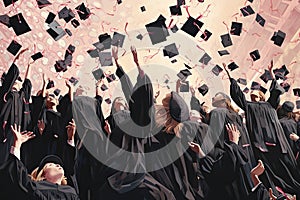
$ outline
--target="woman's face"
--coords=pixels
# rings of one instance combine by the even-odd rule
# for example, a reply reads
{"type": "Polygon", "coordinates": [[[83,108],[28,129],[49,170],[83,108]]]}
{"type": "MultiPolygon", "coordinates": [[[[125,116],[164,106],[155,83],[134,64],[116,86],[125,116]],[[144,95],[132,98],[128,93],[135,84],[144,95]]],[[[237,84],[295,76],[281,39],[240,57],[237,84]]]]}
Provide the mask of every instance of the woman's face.
{"type": "Polygon", "coordinates": [[[64,176],[64,171],[62,167],[58,164],[52,163],[47,163],[44,168],[43,173],[44,171],[44,176],[46,179],[47,180],[51,182],[54,180],[62,179],[64,176]]]}
{"type": "Polygon", "coordinates": [[[57,105],[58,103],[58,99],[57,99],[54,97],[50,95],[47,97],[47,105],[57,105]]]}
{"type": "Polygon", "coordinates": [[[120,98],[116,100],[114,106],[115,111],[117,112],[121,110],[128,110],[127,106],[126,105],[126,101],[122,98],[120,98]]]}

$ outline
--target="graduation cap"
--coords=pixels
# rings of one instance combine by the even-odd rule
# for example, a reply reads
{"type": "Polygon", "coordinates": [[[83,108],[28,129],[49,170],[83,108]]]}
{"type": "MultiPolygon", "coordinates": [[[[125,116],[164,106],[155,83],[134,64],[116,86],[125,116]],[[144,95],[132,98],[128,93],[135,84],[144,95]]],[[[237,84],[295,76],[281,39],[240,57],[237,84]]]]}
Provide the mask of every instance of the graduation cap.
{"type": "Polygon", "coordinates": [[[73,84],[75,87],[79,81],[75,78],[73,77],[72,76],[69,80],[69,82],[73,84]]]}
{"type": "Polygon", "coordinates": [[[65,55],[65,59],[66,59],[68,55],[72,55],[75,51],[76,47],[71,44],[70,44],[67,49],[65,55]]]}
{"type": "Polygon", "coordinates": [[[296,103],[296,108],[299,109],[300,109],[300,100],[297,100],[296,103]]]}
{"type": "Polygon", "coordinates": [[[5,25],[9,28],[11,27],[10,23],[10,19],[8,15],[6,14],[2,15],[0,15],[0,23],[4,24],[5,25]]]}
{"type": "Polygon", "coordinates": [[[10,5],[13,4],[19,0],[3,0],[5,8],[6,7],[10,5]]]}
{"type": "Polygon", "coordinates": [[[276,80],[281,79],[285,80],[287,79],[286,76],[287,74],[288,76],[289,72],[285,65],[284,64],[281,68],[275,69],[273,71],[275,75],[276,80]]]}
{"type": "Polygon", "coordinates": [[[54,81],[50,80],[49,81],[47,84],[46,89],[49,89],[55,87],[54,81]]]}
{"type": "Polygon", "coordinates": [[[250,52],[250,55],[254,62],[255,61],[257,60],[260,59],[260,55],[258,50],[254,50],[256,51],[250,52]]]}
{"type": "Polygon", "coordinates": [[[218,51],[218,52],[220,56],[229,55],[230,53],[226,50],[220,50],[222,51],[218,51]]]}
{"type": "Polygon", "coordinates": [[[55,89],[53,93],[56,95],[54,96],[58,96],[60,94],[61,90],[59,89],[55,89]]]}
{"type": "Polygon", "coordinates": [[[270,71],[269,70],[265,70],[264,74],[261,75],[260,78],[261,79],[266,83],[270,80],[272,80],[272,76],[270,71]]]}
{"type": "Polygon", "coordinates": [[[11,17],[10,18],[9,22],[10,24],[17,36],[24,34],[30,31],[31,31],[31,29],[24,18],[22,14],[23,13],[20,13],[11,17]]]}
{"type": "Polygon", "coordinates": [[[237,82],[243,85],[247,85],[247,80],[243,78],[239,78],[238,80],[237,78],[237,82]]]}
{"type": "Polygon", "coordinates": [[[185,81],[181,82],[180,88],[180,92],[189,92],[189,81],[185,81]]]}
{"type": "Polygon", "coordinates": [[[224,70],[218,65],[214,66],[216,67],[213,67],[212,72],[217,76],[224,70]]]}
{"type": "Polygon", "coordinates": [[[205,41],[206,41],[211,37],[212,33],[209,31],[207,30],[206,29],[200,37],[205,41]]]}
{"type": "Polygon", "coordinates": [[[247,0],[252,3],[253,3],[253,0],[247,0]]]}
{"type": "Polygon", "coordinates": [[[281,31],[279,29],[278,32],[274,32],[273,37],[272,35],[271,41],[273,41],[275,45],[280,46],[282,45],[286,35],[287,34],[281,31]]]}
{"type": "Polygon", "coordinates": [[[182,15],[181,7],[178,5],[174,5],[176,6],[172,6],[168,7],[170,8],[171,15],[182,15]]]}
{"type": "Polygon", "coordinates": [[[140,8],[142,12],[146,11],[146,10],[145,6],[143,6],[140,8]]]}
{"type": "Polygon", "coordinates": [[[170,61],[172,62],[170,63],[176,63],[178,61],[175,59],[170,61]]]}
{"type": "Polygon", "coordinates": [[[35,54],[30,57],[35,61],[43,57],[42,53],[40,52],[36,53],[35,54]]]}
{"type": "Polygon", "coordinates": [[[228,65],[228,69],[230,69],[232,71],[240,67],[234,62],[232,62],[228,65]]]}
{"type": "Polygon", "coordinates": [[[116,80],[116,78],[115,74],[111,74],[106,77],[108,82],[109,83],[115,80],[116,80]]]}
{"type": "Polygon", "coordinates": [[[164,47],[163,52],[164,56],[169,56],[167,57],[171,58],[178,55],[179,53],[175,43],[173,43],[164,47]]]}
{"type": "Polygon", "coordinates": [[[71,23],[75,29],[76,28],[79,26],[80,26],[80,24],[78,20],[77,19],[73,19],[71,22],[71,23]]]}
{"type": "Polygon", "coordinates": [[[89,8],[86,7],[84,3],[81,4],[74,9],[76,9],[79,16],[81,20],[85,20],[89,18],[90,14],[90,12],[89,8]]]}
{"type": "Polygon", "coordinates": [[[55,20],[48,25],[49,27],[49,29],[47,31],[54,40],[57,41],[63,37],[65,34],[66,36],[66,31],[65,33],[64,29],[62,29],[60,24],[56,21],[55,20]]]}
{"type": "Polygon", "coordinates": [[[47,6],[51,5],[51,3],[47,0],[37,0],[38,7],[41,9],[47,6]]]}
{"type": "Polygon", "coordinates": [[[136,36],[137,39],[142,40],[143,38],[142,34],[140,34],[136,36]]]}
{"type": "Polygon", "coordinates": [[[108,87],[104,84],[100,87],[102,91],[104,91],[108,89],[108,87]]]}
{"type": "Polygon", "coordinates": [[[57,73],[58,72],[62,72],[63,70],[63,72],[67,71],[67,66],[64,60],[59,60],[57,61],[56,62],[54,66],[57,73]]]}
{"type": "Polygon", "coordinates": [[[293,90],[294,96],[296,96],[300,97],[300,88],[294,88],[293,90]]]}
{"type": "Polygon", "coordinates": [[[243,92],[247,94],[250,90],[249,89],[247,86],[246,88],[244,88],[243,92]]]}
{"type": "Polygon", "coordinates": [[[207,85],[205,84],[204,84],[198,88],[198,90],[202,95],[203,96],[204,96],[208,93],[209,89],[207,85]]]}
{"type": "Polygon", "coordinates": [[[111,57],[111,52],[99,52],[99,58],[101,66],[113,66],[112,55],[111,57]]]}
{"type": "Polygon", "coordinates": [[[102,43],[104,45],[104,49],[109,49],[111,48],[111,44],[112,40],[110,35],[107,33],[106,33],[99,35],[99,36],[98,38],[101,44],[102,43]]]}
{"type": "Polygon", "coordinates": [[[122,3],[122,0],[117,0],[117,3],[120,4],[122,3]]]}
{"type": "Polygon", "coordinates": [[[250,5],[247,6],[240,9],[242,13],[243,16],[245,17],[251,15],[255,13],[254,11],[250,5]]]}
{"type": "Polygon", "coordinates": [[[64,19],[66,23],[70,22],[75,16],[75,15],[72,10],[67,8],[68,7],[64,7],[63,9],[58,12],[59,18],[60,19],[64,19]]]}
{"type": "Polygon", "coordinates": [[[107,104],[111,104],[111,100],[112,99],[108,98],[104,100],[107,104]]]}
{"type": "Polygon", "coordinates": [[[232,45],[233,44],[231,39],[230,34],[225,34],[220,36],[221,38],[221,42],[224,47],[227,47],[232,45]]]}
{"type": "Polygon", "coordinates": [[[185,0],[177,0],[177,4],[178,6],[185,5],[185,0]]]}
{"type": "Polygon", "coordinates": [[[145,26],[149,35],[151,41],[153,45],[166,41],[166,37],[170,36],[169,35],[169,33],[165,23],[166,20],[161,14],[156,21],[148,24],[146,25],[145,26]]]}
{"type": "Polygon", "coordinates": [[[111,44],[113,46],[118,46],[122,48],[124,43],[125,37],[125,35],[123,34],[119,34],[121,33],[114,32],[111,44]]]}
{"type": "Polygon", "coordinates": [[[251,90],[260,90],[261,84],[257,82],[253,81],[251,85],[251,90]]]}
{"type": "Polygon", "coordinates": [[[286,82],[283,82],[279,85],[284,88],[285,92],[288,92],[291,86],[289,86],[291,85],[286,82]]]}
{"type": "Polygon", "coordinates": [[[11,54],[15,56],[19,51],[21,48],[23,46],[16,41],[14,39],[7,48],[7,51],[11,53],[11,54]]]}
{"type": "Polygon", "coordinates": [[[266,21],[261,15],[257,13],[256,18],[256,22],[258,22],[263,28],[264,26],[266,21]]]}
{"type": "Polygon", "coordinates": [[[87,53],[92,57],[90,58],[95,58],[99,57],[99,53],[98,49],[91,49],[93,50],[88,50],[87,53]]]}
{"type": "Polygon", "coordinates": [[[189,76],[193,74],[187,69],[183,69],[185,70],[181,70],[177,75],[182,81],[185,81],[186,80],[188,76],[189,76]]]}
{"type": "Polygon", "coordinates": [[[99,68],[91,73],[93,74],[93,75],[96,80],[99,81],[101,79],[105,77],[101,68],[99,68]]]}
{"type": "Polygon", "coordinates": [[[65,32],[70,36],[72,36],[72,32],[68,29],[66,27],[65,32]]]}
{"type": "Polygon", "coordinates": [[[48,25],[49,24],[52,23],[56,16],[54,13],[50,12],[49,13],[45,21],[48,25]]]}
{"type": "Polygon", "coordinates": [[[202,58],[198,61],[201,63],[205,65],[207,65],[212,58],[206,53],[201,57],[202,58]]]}
{"type": "Polygon", "coordinates": [[[172,32],[175,33],[179,30],[177,26],[178,25],[174,25],[171,29],[172,32]]]}
{"type": "Polygon", "coordinates": [[[232,22],[230,33],[233,35],[235,35],[240,36],[240,35],[242,31],[242,23],[236,22],[232,22]]]}
{"type": "Polygon", "coordinates": [[[188,34],[194,37],[195,37],[200,30],[200,29],[203,25],[203,23],[201,21],[197,20],[190,16],[183,26],[182,26],[181,30],[182,30],[188,34]]]}
{"type": "MultiPolygon", "coordinates": [[[[105,50],[104,44],[100,42],[97,42],[92,45],[94,46],[100,51],[101,51],[105,50]]],[[[98,54],[97,52],[97,56],[98,58],[98,54]]]]}
{"type": "Polygon", "coordinates": [[[267,89],[262,86],[261,85],[259,90],[263,92],[265,95],[267,91],[267,89]]]}
{"type": "Polygon", "coordinates": [[[188,65],[184,63],[184,64],[187,69],[191,69],[193,68],[188,65]]]}

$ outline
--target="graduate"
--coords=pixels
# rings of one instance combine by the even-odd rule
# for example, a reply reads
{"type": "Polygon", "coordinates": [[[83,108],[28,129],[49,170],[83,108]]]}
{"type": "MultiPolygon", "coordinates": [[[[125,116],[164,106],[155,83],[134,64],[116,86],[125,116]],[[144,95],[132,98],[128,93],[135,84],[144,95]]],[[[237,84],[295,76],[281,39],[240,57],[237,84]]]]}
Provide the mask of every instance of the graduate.
{"type": "Polygon", "coordinates": [[[273,66],[273,60],[268,68],[273,78],[270,90],[270,98],[266,101],[262,92],[253,91],[251,94],[251,102],[247,101],[236,80],[231,77],[226,67],[226,64],[223,63],[224,68],[230,80],[230,94],[232,99],[239,107],[245,111],[246,119],[246,124],[251,141],[253,145],[253,150],[257,160],[258,159],[263,161],[266,167],[266,173],[271,177],[263,176],[263,182],[267,187],[271,187],[271,182],[285,191],[294,194],[299,194],[300,188],[299,180],[300,180],[296,161],[278,118],[276,111],[280,101],[280,95],[285,91],[277,82],[274,78],[272,70],[273,66]]]}
{"type": "MultiPolygon", "coordinates": [[[[26,168],[20,160],[20,152],[22,144],[34,137],[32,132],[21,132],[21,127],[15,124],[14,126],[11,126],[12,132],[14,139],[7,161],[2,165],[0,167],[1,189],[2,187],[1,199],[47,199],[58,200],[56,199],[74,200],[79,199],[75,189],[67,184],[66,174],[65,173],[62,160],[58,157],[54,155],[48,155],[41,161],[37,169],[32,173],[30,177],[26,168]]],[[[73,124],[69,128],[69,132],[75,133],[75,125],[73,124]]]]}

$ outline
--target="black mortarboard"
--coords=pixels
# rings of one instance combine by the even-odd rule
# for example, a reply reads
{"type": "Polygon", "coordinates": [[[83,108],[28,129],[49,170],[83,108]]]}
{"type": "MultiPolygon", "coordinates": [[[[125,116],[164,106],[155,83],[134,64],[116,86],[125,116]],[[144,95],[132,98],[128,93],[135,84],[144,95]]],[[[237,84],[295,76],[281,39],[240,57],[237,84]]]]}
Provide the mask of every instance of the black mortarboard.
{"type": "Polygon", "coordinates": [[[279,85],[284,88],[285,92],[288,92],[291,86],[289,86],[291,85],[286,82],[283,82],[279,85]]]}
{"type": "Polygon", "coordinates": [[[289,72],[285,65],[284,64],[281,68],[275,69],[273,71],[275,75],[276,80],[281,79],[285,80],[287,79],[286,76],[287,74],[288,76],[289,72]]]}
{"type": "Polygon", "coordinates": [[[146,25],[145,26],[149,35],[151,41],[153,45],[166,41],[166,37],[169,36],[169,33],[166,27],[165,23],[165,19],[161,14],[158,19],[154,22],[150,23],[146,25]]]}
{"type": "Polygon", "coordinates": [[[39,53],[36,53],[30,57],[34,60],[34,61],[39,59],[43,57],[42,53],[41,52],[37,52],[39,53]]]}
{"type": "Polygon", "coordinates": [[[115,80],[116,80],[116,78],[115,74],[111,74],[106,77],[108,82],[109,83],[115,80]]]}
{"type": "Polygon", "coordinates": [[[251,85],[251,90],[260,90],[261,85],[260,84],[260,83],[253,81],[251,85]]]}
{"type": "Polygon", "coordinates": [[[240,35],[242,31],[242,25],[244,24],[237,22],[232,22],[230,33],[233,35],[235,35],[240,36],[240,35]]]}
{"type": "Polygon", "coordinates": [[[183,69],[185,70],[181,70],[177,75],[182,81],[185,81],[188,76],[192,75],[192,73],[187,69],[183,69]]]}
{"type": "Polygon", "coordinates": [[[247,0],[252,3],[253,3],[253,0],[247,0]]]}
{"type": "Polygon", "coordinates": [[[17,36],[21,35],[30,31],[31,31],[31,29],[24,18],[22,14],[23,13],[20,13],[11,17],[10,18],[10,24],[17,36]]]}
{"type": "Polygon", "coordinates": [[[219,55],[221,56],[225,55],[229,55],[230,53],[226,50],[220,50],[222,51],[218,51],[219,55]]]}
{"type": "Polygon", "coordinates": [[[57,96],[60,94],[61,90],[59,89],[55,89],[53,93],[57,96]]]}
{"type": "Polygon", "coordinates": [[[125,35],[123,34],[119,34],[121,33],[114,32],[111,44],[113,45],[111,46],[118,46],[122,48],[124,43],[125,37],[125,35]]]}
{"type": "Polygon", "coordinates": [[[142,40],[143,38],[142,34],[138,34],[136,37],[137,39],[142,40]]]}
{"type": "Polygon", "coordinates": [[[39,174],[41,170],[42,170],[47,163],[51,163],[58,164],[63,167],[63,163],[61,159],[58,156],[54,155],[47,155],[47,156],[43,158],[44,159],[40,162],[37,172],[37,174],[39,174]]]}
{"type": "Polygon", "coordinates": [[[79,82],[76,78],[72,77],[69,79],[69,82],[73,84],[75,87],[78,82],[79,82]]]}
{"type": "Polygon", "coordinates": [[[96,49],[92,49],[94,50],[88,50],[87,53],[92,57],[90,58],[95,58],[99,57],[99,51],[96,49]]]}
{"type": "Polygon", "coordinates": [[[206,29],[200,37],[204,40],[206,41],[211,37],[212,33],[209,31],[207,30],[206,29]]]}
{"type": "Polygon", "coordinates": [[[111,57],[111,52],[100,52],[99,54],[99,58],[101,66],[113,66],[112,55],[111,57]]]}
{"type": "Polygon", "coordinates": [[[92,73],[94,77],[97,81],[105,77],[101,68],[98,68],[98,69],[92,72],[92,73]]]}
{"type": "Polygon", "coordinates": [[[270,80],[272,80],[272,76],[270,71],[269,70],[265,70],[264,74],[261,75],[260,78],[261,79],[266,83],[270,80]]]}
{"type": "Polygon", "coordinates": [[[266,21],[265,20],[261,15],[257,13],[256,18],[256,22],[258,22],[263,28],[264,26],[266,21]]]}
{"type": "Polygon", "coordinates": [[[183,122],[187,120],[188,120],[189,116],[189,109],[186,103],[182,97],[177,93],[172,91],[171,94],[171,96],[169,104],[169,112],[171,116],[175,121],[179,122],[183,122]]]}
{"type": "Polygon", "coordinates": [[[5,25],[9,28],[11,27],[10,23],[10,19],[8,15],[6,14],[2,15],[0,15],[0,23],[4,24],[5,25]]]}
{"type": "Polygon", "coordinates": [[[230,69],[232,71],[240,67],[234,62],[232,62],[228,65],[228,69],[230,69]]]}
{"type": "Polygon", "coordinates": [[[45,22],[48,24],[52,23],[56,16],[54,13],[50,12],[49,13],[45,22]]]}
{"type": "Polygon", "coordinates": [[[300,100],[297,100],[296,103],[296,108],[299,109],[300,109],[300,100]]]}
{"type": "Polygon", "coordinates": [[[142,12],[146,11],[146,10],[145,6],[144,6],[140,7],[140,8],[142,12]]]}
{"type": "Polygon", "coordinates": [[[13,4],[19,0],[3,0],[5,8],[6,7],[10,5],[13,4]]]}
{"type": "Polygon", "coordinates": [[[188,65],[184,63],[184,64],[187,69],[191,69],[193,68],[188,65]]]}
{"type": "Polygon", "coordinates": [[[75,15],[72,11],[73,10],[66,8],[68,7],[64,7],[63,9],[58,12],[59,19],[64,19],[67,24],[72,19],[76,16],[75,15]]]}
{"type": "Polygon", "coordinates": [[[244,17],[247,16],[251,15],[255,13],[251,6],[249,5],[240,9],[244,17]]]}
{"type": "Polygon", "coordinates": [[[263,92],[265,95],[267,91],[267,89],[262,86],[261,85],[259,90],[263,92]]]}
{"type": "Polygon", "coordinates": [[[48,85],[47,83],[46,89],[49,89],[55,87],[54,81],[50,80],[49,79],[48,85]]]}
{"type": "Polygon", "coordinates": [[[174,5],[176,6],[172,6],[168,7],[170,8],[171,15],[182,15],[181,7],[178,5],[174,5]]]}
{"type": "Polygon", "coordinates": [[[287,34],[281,31],[279,29],[278,32],[274,32],[273,37],[272,35],[271,41],[273,41],[275,45],[280,46],[281,46],[285,38],[286,35],[287,34]]]}
{"type": "Polygon", "coordinates": [[[208,93],[209,89],[207,85],[205,84],[204,84],[198,88],[198,91],[204,96],[208,93]]]}
{"type": "Polygon", "coordinates": [[[51,3],[47,0],[37,0],[38,7],[41,9],[47,6],[51,5],[51,3]]]}
{"type": "Polygon", "coordinates": [[[70,36],[72,36],[72,32],[68,29],[66,27],[65,32],[70,36]]]}
{"type": "MultiPolygon", "coordinates": [[[[99,51],[101,51],[105,50],[104,44],[100,42],[97,42],[93,44],[99,51]]],[[[97,52],[97,54],[98,54],[98,53],[97,52]]],[[[98,58],[98,55],[97,56],[98,58]]]]}
{"type": "Polygon", "coordinates": [[[238,80],[237,78],[237,82],[243,85],[247,85],[247,80],[243,78],[239,78],[238,80]]]}
{"type": "Polygon", "coordinates": [[[122,0],[117,0],[117,3],[120,4],[122,3],[122,0]]]}
{"type": "Polygon", "coordinates": [[[50,27],[47,31],[55,41],[59,40],[61,38],[65,35],[66,35],[66,31],[65,33],[64,29],[62,29],[60,24],[56,21],[55,20],[48,25],[50,27]]]}
{"type": "Polygon", "coordinates": [[[225,35],[221,35],[221,42],[224,47],[227,47],[232,45],[233,44],[231,39],[230,34],[223,34],[225,35]]]}
{"type": "Polygon", "coordinates": [[[59,60],[58,62],[57,60],[54,66],[56,70],[56,72],[60,72],[63,71],[63,72],[67,71],[67,66],[64,60],[59,60]]]}
{"type": "Polygon", "coordinates": [[[172,32],[175,33],[179,30],[177,26],[178,25],[174,25],[171,29],[172,32]]]}
{"type": "Polygon", "coordinates": [[[79,26],[80,26],[80,24],[78,20],[77,19],[73,19],[71,22],[71,23],[75,29],[76,28],[79,26]]]}
{"type": "Polygon", "coordinates": [[[203,25],[203,23],[201,21],[197,20],[190,16],[183,26],[182,26],[181,30],[182,30],[192,36],[195,37],[200,30],[200,29],[203,25]]]}
{"type": "Polygon", "coordinates": [[[104,100],[107,104],[111,104],[111,100],[112,99],[108,98],[104,100]]]}
{"type": "Polygon", "coordinates": [[[163,52],[164,56],[169,56],[167,57],[171,58],[178,55],[179,53],[175,43],[173,43],[164,47],[163,52]]]}
{"type": "Polygon", "coordinates": [[[105,49],[109,49],[111,48],[111,44],[112,40],[110,35],[107,33],[106,33],[99,35],[99,36],[98,38],[101,43],[103,43],[105,49]]]}
{"type": "Polygon", "coordinates": [[[243,92],[247,94],[249,92],[249,88],[245,87],[247,88],[244,88],[243,92]]]}
{"type": "Polygon", "coordinates": [[[212,72],[217,76],[224,70],[218,65],[214,66],[216,67],[213,67],[212,72]]]}
{"type": "Polygon", "coordinates": [[[294,95],[300,97],[300,88],[294,88],[293,91],[294,95]]]}
{"type": "Polygon", "coordinates": [[[89,15],[90,17],[90,12],[89,8],[86,7],[84,3],[81,4],[74,9],[76,9],[79,16],[81,20],[85,20],[88,19],[89,15]]]}
{"type": "Polygon", "coordinates": [[[104,91],[108,89],[108,87],[104,84],[103,83],[101,87],[100,87],[102,91],[104,91]]]}
{"type": "Polygon", "coordinates": [[[11,54],[15,56],[19,51],[21,48],[23,46],[16,41],[14,39],[7,48],[7,51],[11,53],[11,54]]]}
{"type": "Polygon", "coordinates": [[[189,81],[185,81],[181,83],[180,88],[180,92],[189,92],[189,81]]]}
{"type": "Polygon", "coordinates": [[[177,0],[177,5],[182,6],[180,5],[185,5],[185,0],[177,0]]]}
{"type": "Polygon", "coordinates": [[[198,61],[201,63],[205,65],[207,65],[212,58],[206,53],[201,57],[202,58],[198,61]]]}
{"type": "Polygon", "coordinates": [[[257,60],[260,59],[260,55],[258,50],[254,50],[256,51],[250,52],[250,55],[254,62],[255,61],[257,60]]]}
{"type": "Polygon", "coordinates": [[[171,60],[171,63],[176,63],[177,61],[178,60],[175,59],[171,60]]]}

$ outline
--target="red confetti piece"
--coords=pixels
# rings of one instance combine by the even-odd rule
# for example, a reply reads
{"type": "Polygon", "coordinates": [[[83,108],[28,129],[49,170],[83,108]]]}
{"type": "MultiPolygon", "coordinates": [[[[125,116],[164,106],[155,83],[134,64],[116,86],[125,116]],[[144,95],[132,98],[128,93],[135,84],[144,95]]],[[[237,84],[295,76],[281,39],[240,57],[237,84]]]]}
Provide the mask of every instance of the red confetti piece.
{"type": "Polygon", "coordinates": [[[226,25],[225,21],[221,22],[226,26],[227,32],[229,32],[229,28],[227,24],[226,25]]]}

